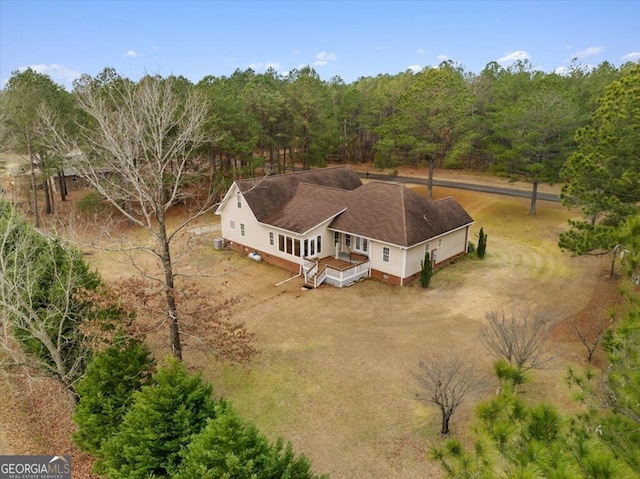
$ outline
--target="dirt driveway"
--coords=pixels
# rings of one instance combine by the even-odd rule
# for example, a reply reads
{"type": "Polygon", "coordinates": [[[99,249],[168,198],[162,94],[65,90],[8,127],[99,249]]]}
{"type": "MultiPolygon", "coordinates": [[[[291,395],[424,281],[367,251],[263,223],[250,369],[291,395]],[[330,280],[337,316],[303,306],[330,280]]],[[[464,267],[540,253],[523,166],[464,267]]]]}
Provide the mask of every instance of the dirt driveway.
{"type": "MultiPolygon", "coordinates": [[[[562,380],[568,362],[583,362],[584,353],[566,327],[566,320],[616,296],[615,284],[607,279],[607,261],[590,258],[574,258],[556,248],[558,235],[566,226],[571,213],[556,203],[539,202],[537,217],[529,217],[527,200],[436,187],[435,197],[455,196],[475,219],[474,234],[483,226],[488,236],[488,254],[484,261],[466,259],[436,273],[428,290],[416,286],[399,288],[368,280],[343,290],[327,287],[303,292],[300,278],[274,287],[288,276],[286,272],[270,265],[259,264],[231,252],[214,250],[215,220],[197,225],[192,231],[194,247],[185,266],[185,272],[195,272],[195,264],[214,275],[198,280],[216,296],[239,298],[232,317],[256,333],[260,354],[247,368],[222,364],[196,352],[186,353],[187,362],[200,370],[214,384],[215,392],[230,399],[243,416],[254,421],[270,437],[282,436],[313,460],[315,471],[331,474],[332,479],[408,479],[440,476],[440,469],[426,460],[427,450],[440,439],[438,412],[415,399],[417,390],[411,374],[421,357],[459,354],[474,364],[484,377],[483,386],[452,420],[452,434],[461,434],[471,415],[473,403],[494,394],[497,385],[492,373],[492,360],[478,342],[478,333],[486,311],[503,305],[515,298],[549,306],[565,319],[549,346],[558,356],[553,368],[535,373],[524,394],[534,400],[550,400],[564,405],[572,403],[562,380]]],[[[104,275],[120,276],[123,268],[93,257],[104,275]]],[[[424,187],[414,187],[424,194],[424,187]]]]}

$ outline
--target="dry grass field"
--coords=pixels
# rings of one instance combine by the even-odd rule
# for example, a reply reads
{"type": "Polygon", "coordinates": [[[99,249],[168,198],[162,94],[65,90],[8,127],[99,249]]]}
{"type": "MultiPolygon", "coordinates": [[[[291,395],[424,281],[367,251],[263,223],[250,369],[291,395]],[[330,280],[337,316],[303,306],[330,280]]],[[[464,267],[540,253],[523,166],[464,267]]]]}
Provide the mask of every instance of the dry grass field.
{"type": "MultiPolygon", "coordinates": [[[[435,187],[435,197],[454,196],[476,220],[473,233],[483,227],[488,236],[488,255],[483,261],[468,257],[436,273],[426,291],[417,285],[401,288],[366,280],[343,290],[325,286],[309,291],[302,290],[300,277],[274,287],[289,276],[279,268],[255,262],[230,251],[214,251],[216,218],[212,216],[195,224],[178,248],[185,254],[180,271],[187,273],[207,272],[209,276],[196,279],[216,298],[236,298],[231,319],[244,323],[255,335],[259,353],[248,366],[229,365],[190,348],[185,351],[185,361],[214,385],[214,393],[229,398],[239,412],[272,438],[281,436],[293,443],[295,451],[311,458],[317,473],[329,473],[333,479],[405,479],[441,477],[439,467],[427,461],[427,450],[440,441],[438,410],[415,399],[417,388],[412,375],[420,358],[458,354],[474,364],[483,378],[482,386],[452,418],[452,434],[462,438],[471,418],[474,403],[494,394],[497,384],[492,373],[492,360],[479,343],[478,334],[485,312],[519,298],[556,309],[563,318],[548,346],[557,356],[552,368],[534,372],[522,395],[536,401],[549,401],[571,408],[571,394],[562,381],[568,363],[584,364],[585,352],[568,331],[566,321],[617,298],[616,284],[608,279],[608,261],[591,258],[575,258],[557,249],[557,234],[566,228],[571,213],[556,203],[539,202],[537,217],[527,216],[529,200],[435,187]]],[[[135,274],[127,259],[114,253],[97,252],[87,257],[107,280],[135,274]]]]}

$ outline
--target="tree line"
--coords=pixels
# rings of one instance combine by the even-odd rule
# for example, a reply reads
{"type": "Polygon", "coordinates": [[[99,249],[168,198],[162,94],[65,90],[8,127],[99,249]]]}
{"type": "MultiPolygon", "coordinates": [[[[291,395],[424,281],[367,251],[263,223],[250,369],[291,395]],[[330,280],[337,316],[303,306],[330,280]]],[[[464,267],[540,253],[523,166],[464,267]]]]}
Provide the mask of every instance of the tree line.
{"type": "MultiPolygon", "coordinates": [[[[632,64],[617,67],[605,62],[591,70],[575,62],[565,75],[537,71],[527,60],[505,68],[494,62],[490,63],[478,74],[467,72],[458,64],[448,61],[415,73],[411,71],[360,78],[349,85],[337,76],[324,82],[312,67],[304,67],[282,75],[271,69],[264,73],[237,70],[229,76],[207,76],[194,84],[182,76],[166,77],[176,94],[184,100],[193,92],[198,92],[200,101],[206,105],[205,140],[198,148],[198,156],[210,160],[213,168],[235,174],[249,174],[259,166],[282,172],[288,166],[315,167],[331,161],[350,162],[371,162],[381,168],[393,168],[402,165],[463,167],[495,171],[525,179],[535,184],[559,180],[558,172],[572,146],[575,131],[589,122],[605,86],[620,77],[632,64]]],[[[40,104],[47,104],[71,122],[82,91],[91,83],[103,86],[133,82],[108,67],[93,78],[85,75],[75,81],[69,93],[45,75],[29,70],[14,73],[3,92],[6,123],[16,146],[33,158],[45,176],[56,172],[55,162],[34,128],[40,104]]],[[[84,117],[77,123],[86,125],[90,118],[84,117]]],[[[144,83],[151,77],[146,75],[136,83],[144,83]]]]}

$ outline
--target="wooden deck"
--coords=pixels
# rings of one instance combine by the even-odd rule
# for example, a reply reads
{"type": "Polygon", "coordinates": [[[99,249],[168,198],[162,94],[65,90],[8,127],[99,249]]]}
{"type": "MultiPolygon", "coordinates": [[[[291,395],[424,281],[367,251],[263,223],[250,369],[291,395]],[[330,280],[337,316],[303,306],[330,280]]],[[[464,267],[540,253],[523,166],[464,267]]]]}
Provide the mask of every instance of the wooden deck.
{"type": "Polygon", "coordinates": [[[356,253],[352,253],[349,255],[343,254],[338,258],[332,257],[334,256],[324,258],[319,261],[319,266],[318,270],[321,271],[324,267],[329,266],[335,269],[343,271],[349,268],[362,263],[366,262],[369,258],[361,254],[356,253]]]}
{"type": "Polygon", "coordinates": [[[305,286],[314,288],[326,282],[334,286],[341,287],[348,286],[361,279],[370,275],[370,267],[369,258],[361,254],[351,253],[353,254],[341,254],[338,258],[332,257],[327,257],[320,260],[316,260],[304,259],[304,267],[305,286]]]}

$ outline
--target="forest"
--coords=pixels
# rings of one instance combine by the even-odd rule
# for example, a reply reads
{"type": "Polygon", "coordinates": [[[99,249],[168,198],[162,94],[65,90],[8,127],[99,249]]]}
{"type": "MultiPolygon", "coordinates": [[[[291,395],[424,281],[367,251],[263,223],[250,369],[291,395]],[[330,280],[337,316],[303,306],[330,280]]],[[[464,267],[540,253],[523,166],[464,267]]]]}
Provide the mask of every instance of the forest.
{"type": "MultiPolygon", "coordinates": [[[[457,64],[447,61],[434,68],[361,78],[348,85],[338,77],[323,81],[312,67],[305,67],[283,76],[272,70],[262,73],[238,70],[229,76],[205,77],[195,84],[180,75],[164,78],[181,98],[194,94],[206,105],[203,140],[195,153],[198,158],[209,160],[213,169],[232,176],[254,175],[256,171],[282,172],[287,168],[322,166],[332,162],[371,163],[381,169],[403,165],[426,166],[431,171],[436,167],[482,170],[531,182],[533,201],[537,184],[561,182],[560,171],[575,144],[575,132],[590,122],[606,86],[634,67],[633,62],[617,67],[605,62],[592,69],[575,61],[564,74],[537,71],[529,61],[519,61],[506,68],[492,61],[478,74],[467,72],[457,64]]],[[[15,72],[2,93],[5,115],[10,115],[12,127],[4,130],[3,149],[11,148],[10,138],[19,135],[23,150],[27,146],[45,177],[54,174],[58,163],[37,138],[35,128],[39,108],[43,105],[70,123],[82,124],[75,98],[85,89],[134,82],[109,67],[94,77],[85,75],[76,80],[72,92],[68,92],[47,77],[30,70],[15,72]]],[[[142,84],[154,76],[147,75],[136,83],[142,84]]]]}
{"type": "MultiPolygon", "coordinates": [[[[76,446],[96,457],[96,473],[113,477],[189,477],[206,472],[211,477],[316,477],[306,456],[296,456],[281,439],[270,443],[251,423],[245,423],[224,399],[211,399],[212,387],[182,366],[183,342],[188,335],[184,288],[174,264],[178,234],[190,223],[211,212],[233,179],[325,166],[332,163],[365,164],[392,172],[405,165],[424,169],[431,180],[437,167],[486,172],[531,184],[530,216],[536,215],[536,193],[540,184],[561,184],[561,202],[579,214],[558,237],[558,247],[573,254],[603,256],[611,260],[611,276],[621,270],[627,308],[597,340],[607,357],[602,384],[594,385],[594,372],[570,370],[569,381],[582,392],[585,413],[565,420],[554,407],[525,405],[517,394],[527,370],[509,356],[495,364],[502,393],[476,410],[480,425],[475,448],[467,450],[455,438],[430,453],[450,477],[532,477],[627,477],[640,467],[638,440],[640,381],[637,350],[640,315],[635,289],[640,283],[640,63],[586,67],[576,63],[563,75],[538,71],[527,61],[505,68],[492,62],[476,75],[453,63],[445,62],[433,69],[361,78],[347,85],[338,77],[326,82],[309,66],[282,76],[274,72],[237,71],[228,77],[206,77],[194,84],[182,76],[146,76],[134,82],[109,67],[96,76],[80,76],[70,93],[35,70],[16,71],[0,94],[0,148],[23,157],[28,191],[17,206],[0,201],[0,310],[3,369],[55,377],[76,409],[76,446]],[[140,311],[126,303],[126,287],[114,294],[88,266],[74,245],[57,236],[48,219],[66,195],[65,178],[71,174],[84,178],[110,210],[96,210],[105,227],[109,216],[117,216],[149,233],[150,241],[124,247],[149,253],[157,265],[155,281],[162,286],[157,312],[174,358],[158,368],[134,322],[140,311]],[[176,205],[189,213],[176,227],[167,216],[176,205]]],[[[219,336],[236,338],[236,344],[216,344],[220,359],[243,362],[252,355],[249,336],[241,327],[215,322],[219,336]]],[[[215,304],[199,311],[217,315],[215,304]]],[[[426,390],[443,382],[425,380],[426,390]]]]}

